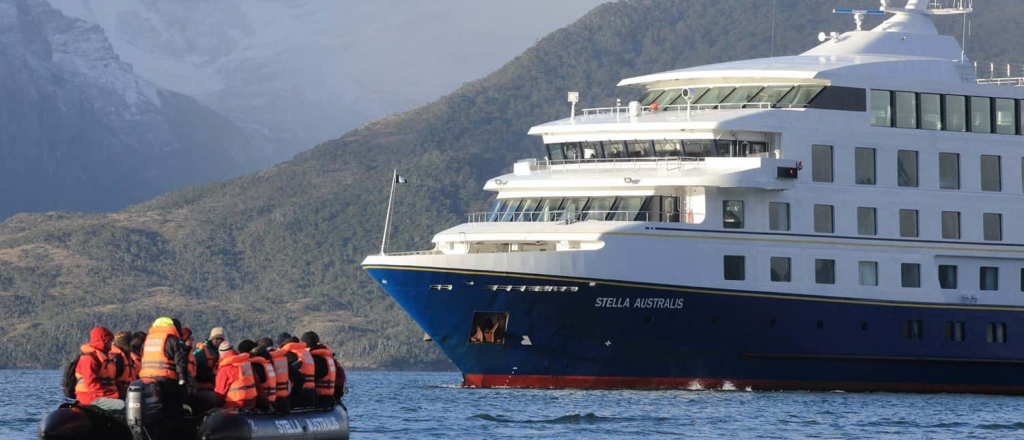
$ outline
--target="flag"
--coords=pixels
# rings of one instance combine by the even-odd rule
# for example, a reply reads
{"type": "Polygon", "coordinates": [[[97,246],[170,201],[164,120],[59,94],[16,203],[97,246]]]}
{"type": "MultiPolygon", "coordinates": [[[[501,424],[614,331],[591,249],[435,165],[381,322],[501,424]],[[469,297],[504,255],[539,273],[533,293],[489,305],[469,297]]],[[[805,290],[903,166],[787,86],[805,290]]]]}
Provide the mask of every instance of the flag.
{"type": "Polygon", "coordinates": [[[396,175],[396,183],[403,184],[407,183],[407,181],[404,177],[400,175],[396,175]]]}

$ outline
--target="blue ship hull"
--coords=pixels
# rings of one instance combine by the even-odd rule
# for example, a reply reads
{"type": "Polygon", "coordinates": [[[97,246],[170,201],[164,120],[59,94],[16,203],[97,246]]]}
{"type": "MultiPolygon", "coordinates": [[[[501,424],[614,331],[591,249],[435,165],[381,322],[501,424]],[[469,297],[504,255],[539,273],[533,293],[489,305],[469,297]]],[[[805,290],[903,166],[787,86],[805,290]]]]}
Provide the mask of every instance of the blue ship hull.
{"type": "Polygon", "coordinates": [[[621,388],[711,388],[1000,393],[1024,395],[1024,325],[1021,308],[890,302],[631,283],[594,279],[582,279],[390,266],[364,266],[367,271],[433,339],[462,372],[466,386],[621,388]],[[476,312],[508,313],[503,344],[484,344],[470,342],[476,312]],[[1006,324],[1005,343],[990,342],[992,323],[1006,324]],[[950,340],[947,322],[963,322],[963,341],[950,340]],[[907,330],[919,320],[920,333],[907,330]]]}

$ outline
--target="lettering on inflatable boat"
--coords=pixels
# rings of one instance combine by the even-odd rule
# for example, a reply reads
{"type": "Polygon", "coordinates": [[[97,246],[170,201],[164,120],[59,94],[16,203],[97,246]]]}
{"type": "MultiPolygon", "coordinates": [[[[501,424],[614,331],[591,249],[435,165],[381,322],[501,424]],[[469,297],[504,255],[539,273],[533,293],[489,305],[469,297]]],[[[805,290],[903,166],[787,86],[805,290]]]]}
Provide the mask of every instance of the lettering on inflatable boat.
{"type": "Polygon", "coordinates": [[[622,308],[645,309],[681,309],[684,305],[684,298],[630,298],[601,297],[596,299],[595,307],[602,308],[622,308]]]}
{"type": "Polygon", "coordinates": [[[337,420],[327,417],[312,417],[300,419],[285,420],[274,421],[280,434],[299,434],[303,433],[302,427],[304,422],[310,432],[319,432],[340,430],[340,425],[337,420]]]}

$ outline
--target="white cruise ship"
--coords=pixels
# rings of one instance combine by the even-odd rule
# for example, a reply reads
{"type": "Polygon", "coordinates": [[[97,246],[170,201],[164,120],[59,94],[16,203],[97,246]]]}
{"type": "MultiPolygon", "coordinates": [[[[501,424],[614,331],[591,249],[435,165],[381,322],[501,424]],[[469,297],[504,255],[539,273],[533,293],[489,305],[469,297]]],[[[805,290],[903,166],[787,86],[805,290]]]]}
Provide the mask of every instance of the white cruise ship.
{"type": "Polygon", "coordinates": [[[972,10],[967,0],[942,8],[911,0],[902,8],[881,6],[884,11],[852,11],[858,30],[819,36],[821,44],[800,55],[731,62],[652,74],[621,81],[620,87],[636,88],[637,101],[621,107],[581,110],[570,118],[535,126],[529,132],[543,140],[543,158],[518,161],[512,173],[487,180],[483,189],[497,193],[494,207],[434,236],[432,251],[371,255],[363,268],[401,305],[462,371],[466,386],[618,388],[700,387],[705,388],[918,391],[1024,393],[1024,146],[1024,76],[1017,67],[967,61],[955,37],[939,35],[931,19],[956,19],[972,10]],[[885,13],[887,20],[872,30],[860,30],[864,15],[885,13]]]}

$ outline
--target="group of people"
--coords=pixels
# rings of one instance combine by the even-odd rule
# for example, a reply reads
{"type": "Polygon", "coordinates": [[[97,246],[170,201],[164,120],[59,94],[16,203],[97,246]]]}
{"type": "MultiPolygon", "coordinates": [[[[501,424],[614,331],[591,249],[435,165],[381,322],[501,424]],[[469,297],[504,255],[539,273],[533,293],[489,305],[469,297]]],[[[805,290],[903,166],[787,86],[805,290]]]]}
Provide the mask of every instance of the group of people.
{"type": "Polygon", "coordinates": [[[169,418],[180,416],[184,410],[197,413],[216,407],[231,408],[257,408],[268,411],[288,412],[294,408],[325,407],[334,406],[345,393],[346,374],[329,347],[322,343],[315,332],[306,332],[299,338],[283,332],[275,340],[265,336],[255,341],[246,339],[233,346],[222,327],[213,327],[207,340],[196,344],[191,330],[176,319],[162,317],[155,320],[147,333],[121,331],[115,335],[103,327],[94,327],[90,333],[90,341],[83,346],[75,368],[75,398],[80,404],[91,405],[107,411],[120,411],[124,409],[129,384],[136,379],[151,379],[158,388],[169,418]]]}

